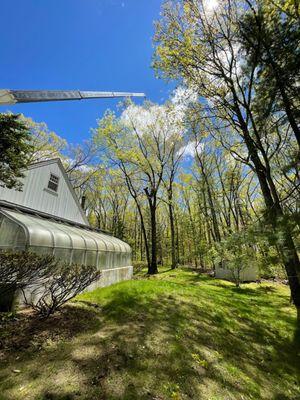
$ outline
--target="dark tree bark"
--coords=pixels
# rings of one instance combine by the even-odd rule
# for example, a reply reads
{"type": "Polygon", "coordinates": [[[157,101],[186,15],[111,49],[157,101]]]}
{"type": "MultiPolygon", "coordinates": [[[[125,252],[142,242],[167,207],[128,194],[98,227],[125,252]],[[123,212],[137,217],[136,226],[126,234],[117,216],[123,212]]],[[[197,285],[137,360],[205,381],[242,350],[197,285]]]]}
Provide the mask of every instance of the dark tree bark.
{"type": "Polygon", "coordinates": [[[176,268],[178,263],[177,258],[176,240],[175,225],[174,216],[173,197],[173,193],[172,188],[169,188],[168,193],[168,201],[169,219],[170,223],[171,243],[171,268],[174,269],[176,268]]]}
{"type": "MultiPolygon", "coordinates": [[[[276,43],[275,46],[275,57],[274,55],[274,51],[272,52],[273,43],[269,32],[265,30],[265,22],[262,14],[256,11],[251,1],[247,0],[247,3],[253,13],[254,19],[254,24],[257,30],[256,37],[256,42],[251,39],[250,35],[242,31],[242,36],[245,41],[252,49],[255,55],[255,62],[259,61],[259,62],[270,67],[273,73],[273,78],[276,82],[277,90],[279,91],[283,106],[285,112],[290,125],[293,131],[300,150],[300,128],[293,108],[293,104],[288,94],[288,90],[287,85],[289,80],[285,70],[284,71],[280,65],[280,61],[276,60],[276,43]]],[[[296,71],[290,71],[291,74],[296,71]]],[[[278,31],[281,30],[279,26],[278,31]]]]}
{"type": "MultiPolygon", "coordinates": [[[[293,302],[297,310],[298,321],[300,322],[300,263],[293,238],[289,231],[280,224],[280,220],[284,215],[279,199],[276,188],[271,175],[269,161],[267,157],[264,157],[264,165],[262,162],[258,153],[258,149],[259,147],[261,152],[263,150],[259,143],[253,140],[248,129],[248,127],[236,102],[235,103],[235,110],[237,114],[247,148],[249,152],[249,156],[257,176],[263,196],[266,208],[267,218],[274,230],[282,229],[283,235],[283,241],[278,246],[288,278],[293,302]]],[[[236,97],[234,90],[233,94],[236,99],[236,97]]]]}
{"type": "Polygon", "coordinates": [[[150,255],[149,246],[146,229],[142,210],[138,199],[138,195],[127,172],[126,168],[123,162],[122,161],[119,165],[119,166],[124,174],[126,184],[131,195],[135,202],[140,219],[142,236],[143,236],[144,240],[148,268],[149,270],[150,264],[150,255]]]}
{"type": "Polygon", "coordinates": [[[151,222],[150,220],[151,232],[151,254],[150,263],[148,263],[148,274],[152,275],[158,273],[157,262],[157,240],[156,217],[157,205],[156,192],[153,190],[149,191],[147,187],[144,192],[146,193],[150,211],[150,216],[151,222]]]}
{"type": "Polygon", "coordinates": [[[212,223],[215,241],[217,242],[221,242],[221,237],[220,233],[219,226],[215,209],[215,206],[210,184],[208,178],[208,176],[205,170],[205,167],[201,158],[201,157],[197,150],[196,153],[197,158],[205,184],[208,200],[211,215],[212,219],[212,223]]]}

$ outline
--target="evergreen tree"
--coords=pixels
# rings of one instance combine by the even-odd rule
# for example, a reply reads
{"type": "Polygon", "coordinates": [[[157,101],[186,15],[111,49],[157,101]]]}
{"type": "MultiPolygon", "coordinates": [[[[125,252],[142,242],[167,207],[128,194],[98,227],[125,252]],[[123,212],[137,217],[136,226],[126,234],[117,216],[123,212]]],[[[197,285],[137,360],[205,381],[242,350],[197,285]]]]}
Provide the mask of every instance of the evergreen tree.
{"type": "Polygon", "coordinates": [[[0,153],[1,157],[0,164],[0,186],[10,188],[15,188],[20,190],[22,186],[20,180],[24,175],[23,170],[27,168],[30,162],[30,157],[32,150],[32,146],[30,143],[30,132],[24,123],[20,120],[18,115],[8,114],[0,114],[0,153]]]}

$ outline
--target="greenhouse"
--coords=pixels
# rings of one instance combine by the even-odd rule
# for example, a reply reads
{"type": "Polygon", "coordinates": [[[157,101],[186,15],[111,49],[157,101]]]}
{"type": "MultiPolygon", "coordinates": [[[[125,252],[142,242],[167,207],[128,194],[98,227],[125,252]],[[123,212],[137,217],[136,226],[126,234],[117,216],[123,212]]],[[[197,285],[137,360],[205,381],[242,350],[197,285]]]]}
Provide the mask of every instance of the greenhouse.
{"type": "Polygon", "coordinates": [[[97,230],[67,221],[63,221],[42,215],[25,213],[18,209],[8,209],[0,208],[0,249],[11,249],[17,251],[27,250],[32,251],[38,254],[53,254],[56,259],[71,263],[82,264],[91,266],[95,266],[100,270],[108,270],[123,267],[131,266],[131,249],[129,245],[119,239],[97,230]]]}

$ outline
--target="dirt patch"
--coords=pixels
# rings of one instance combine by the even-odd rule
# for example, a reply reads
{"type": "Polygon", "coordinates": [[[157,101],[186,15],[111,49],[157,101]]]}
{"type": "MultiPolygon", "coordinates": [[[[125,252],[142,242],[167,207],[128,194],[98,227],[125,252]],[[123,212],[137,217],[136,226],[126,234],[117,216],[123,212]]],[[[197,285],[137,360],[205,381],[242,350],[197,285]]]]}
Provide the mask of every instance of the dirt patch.
{"type": "Polygon", "coordinates": [[[84,307],[80,307],[76,305],[67,305],[59,312],[47,319],[40,319],[35,313],[30,310],[23,310],[16,315],[8,317],[4,315],[0,319],[0,359],[4,359],[13,352],[35,348],[35,349],[42,348],[48,341],[55,342],[71,339],[81,332],[96,329],[99,325],[99,312],[84,307]]]}

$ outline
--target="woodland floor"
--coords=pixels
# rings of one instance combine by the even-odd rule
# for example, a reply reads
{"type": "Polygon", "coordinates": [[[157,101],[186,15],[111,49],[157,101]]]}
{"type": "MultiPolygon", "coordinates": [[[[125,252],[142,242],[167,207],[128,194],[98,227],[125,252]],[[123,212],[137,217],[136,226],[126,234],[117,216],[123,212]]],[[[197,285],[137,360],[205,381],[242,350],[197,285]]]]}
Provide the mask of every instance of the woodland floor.
{"type": "Polygon", "coordinates": [[[2,319],[0,329],[0,400],[51,400],[153,400],[184,399],[206,400],[253,399],[300,400],[300,335],[295,329],[295,311],[289,304],[288,287],[278,283],[248,284],[239,289],[224,281],[216,280],[186,269],[179,269],[175,271],[163,271],[155,277],[148,278],[142,274],[135,280],[121,283],[80,296],[60,313],[44,321],[37,320],[31,313],[25,312],[2,319]]]}

